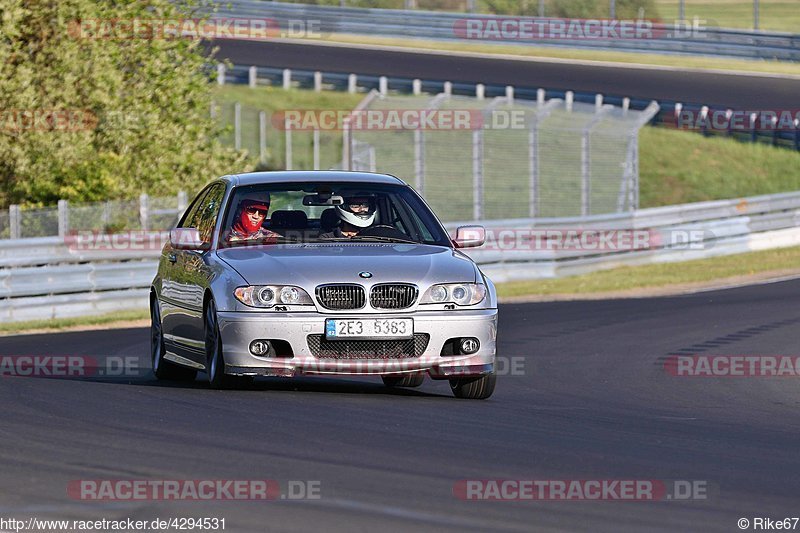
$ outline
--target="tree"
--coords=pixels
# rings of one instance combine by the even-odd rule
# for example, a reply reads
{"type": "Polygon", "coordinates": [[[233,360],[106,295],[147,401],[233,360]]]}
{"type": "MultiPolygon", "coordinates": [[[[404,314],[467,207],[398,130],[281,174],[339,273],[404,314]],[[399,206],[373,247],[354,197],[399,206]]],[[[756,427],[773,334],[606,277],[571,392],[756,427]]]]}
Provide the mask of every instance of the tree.
{"type": "Polygon", "coordinates": [[[210,114],[211,88],[207,57],[200,41],[141,28],[158,28],[156,21],[178,21],[186,18],[170,0],[0,0],[0,163],[0,203],[52,204],[59,198],[88,201],[132,197],[144,191],[154,194],[171,194],[180,188],[195,189],[217,175],[242,170],[243,156],[221,145],[210,114]],[[123,23],[138,23],[139,33],[128,31],[123,23]]]}

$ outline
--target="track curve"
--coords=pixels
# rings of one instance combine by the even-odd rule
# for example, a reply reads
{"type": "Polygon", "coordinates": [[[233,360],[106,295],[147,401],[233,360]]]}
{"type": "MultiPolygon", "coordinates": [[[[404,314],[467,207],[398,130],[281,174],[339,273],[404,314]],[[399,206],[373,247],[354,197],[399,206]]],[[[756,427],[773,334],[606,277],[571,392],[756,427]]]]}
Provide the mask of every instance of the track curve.
{"type": "Polygon", "coordinates": [[[219,48],[217,58],[230,60],[236,64],[366,74],[472,83],[476,82],[601,93],[619,96],[731,107],[737,109],[797,109],[800,79],[710,72],[694,72],[663,70],[618,66],[589,65],[542,61],[476,57],[408,51],[390,51],[356,47],[332,46],[275,42],[219,40],[212,44],[219,48]]]}

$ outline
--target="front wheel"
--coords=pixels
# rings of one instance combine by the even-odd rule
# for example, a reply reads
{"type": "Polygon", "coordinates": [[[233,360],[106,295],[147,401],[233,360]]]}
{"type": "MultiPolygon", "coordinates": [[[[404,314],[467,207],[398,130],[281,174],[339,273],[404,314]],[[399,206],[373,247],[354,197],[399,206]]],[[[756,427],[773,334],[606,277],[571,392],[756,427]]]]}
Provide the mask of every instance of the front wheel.
{"type": "Polygon", "coordinates": [[[386,387],[406,387],[410,388],[414,387],[418,387],[422,385],[424,381],[424,374],[421,373],[402,375],[387,375],[381,376],[386,387]]]}
{"type": "Polygon", "coordinates": [[[225,363],[222,342],[217,320],[217,311],[213,300],[209,300],[205,308],[204,319],[206,363],[206,370],[210,386],[214,389],[219,389],[240,388],[252,384],[254,378],[248,377],[238,377],[225,374],[225,363]]]}
{"type": "Polygon", "coordinates": [[[151,359],[154,376],[159,380],[194,381],[197,373],[196,370],[184,367],[171,362],[164,359],[165,349],[163,334],[163,326],[160,315],[160,310],[157,299],[154,296],[151,300],[151,359]]]}
{"type": "Polygon", "coordinates": [[[450,380],[451,389],[455,397],[465,399],[486,399],[490,397],[494,390],[496,382],[496,372],[491,372],[493,373],[478,377],[455,379],[450,380]]]}

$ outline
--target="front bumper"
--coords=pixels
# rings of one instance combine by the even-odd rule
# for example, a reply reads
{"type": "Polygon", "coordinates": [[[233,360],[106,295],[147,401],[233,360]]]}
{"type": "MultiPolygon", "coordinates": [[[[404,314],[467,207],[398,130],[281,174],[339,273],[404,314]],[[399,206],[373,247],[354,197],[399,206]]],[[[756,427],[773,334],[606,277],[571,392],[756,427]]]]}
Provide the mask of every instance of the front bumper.
{"type": "Polygon", "coordinates": [[[402,315],[394,314],[358,314],[333,316],[315,312],[297,313],[218,312],[218,319],[226,364],[226,373],[234,375],[269,376],[293,376],[299,374],[328,374],[379,375],[403,373],[426,372],[434,379],[445,379],[456,376],[471,376],[487,374],[494,370],[496,350],[497,309],[446,311],[418,311],[402,315]],[[308,341],[308,335],[325,335],[325,318],[352,318],[356,319],[395,318],[400,316],[414,318],[414,332],[430,335],[427,346],[420,356],[397,359],[320,359],[312,354],[308,341]],[[255,339],[278,339],[290,343],[293,357],[264,357],[253,355],[248,347],[255,339]],[[480,341],[480,349],[473,355],[440,355],[447,340],[461,337],[474,337],[480,341]]]}

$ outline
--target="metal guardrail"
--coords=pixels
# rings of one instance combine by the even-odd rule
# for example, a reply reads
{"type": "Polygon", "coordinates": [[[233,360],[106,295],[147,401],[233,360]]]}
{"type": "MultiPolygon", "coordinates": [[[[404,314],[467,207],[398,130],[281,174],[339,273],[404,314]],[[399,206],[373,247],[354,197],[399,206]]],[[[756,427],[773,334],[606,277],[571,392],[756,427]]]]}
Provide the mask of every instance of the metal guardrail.
{"type": "MultiPolygon", "coordinates": [[[[490,238],[484,248],[466,250],[495,282],[568,276],[617,267],[705,258],[763,249],[800,245],[800,191],[740,199],[696,203],[644,209],[631,213],[574,218],[497,220],[484,223],[490,238]],[[497,241],[503,230],[510,230],[526,235],[536,229],[588,231],[647,230],[654,244],[648,248],[627,250],[595,249],[538,249],[527,245],[524,240],[511,249],[503,249],[497,241]],[[690,244],[672,242],[669,236],[694,231],[690,244]]],[[[0,241],[0,322],[58,318],[97,314],[129,309],[146,309],[149,289],[160,254],[157,244],[144,248],[126,249],[125,240],[116,240],[116,246],[78,245],[72,240],[52,237],[46,238],[0,241]]],[[[451,232],[459,223],[451,223],[446,225],[451,232]]],[[[159,243],[168,237],[163,233],[158,235],[159,243]]]]}
{"type": "MultiPolygon", "coordinates": [[[[284,31],[291,21],[319,21],[315,29],[321,33],[342,33],[390,37],[472,41],[459,38],[456,28],[465,19],[486,21],[514,18],[480,14],[468,14],[409,10],[371,9],[295,4],[254,0],[229,0],[220,3],[216,17],[273,18],[284,31]]],[[[704,28],[700,31],[691,31],[672,25],[663,25],[649,39],[598,39],[580,40],[526,39],[513,42],[541,46],[601,49],[621,51],[649,52],[795,61],[800,61],[800,34],[717,28],[704,28]]]]}

